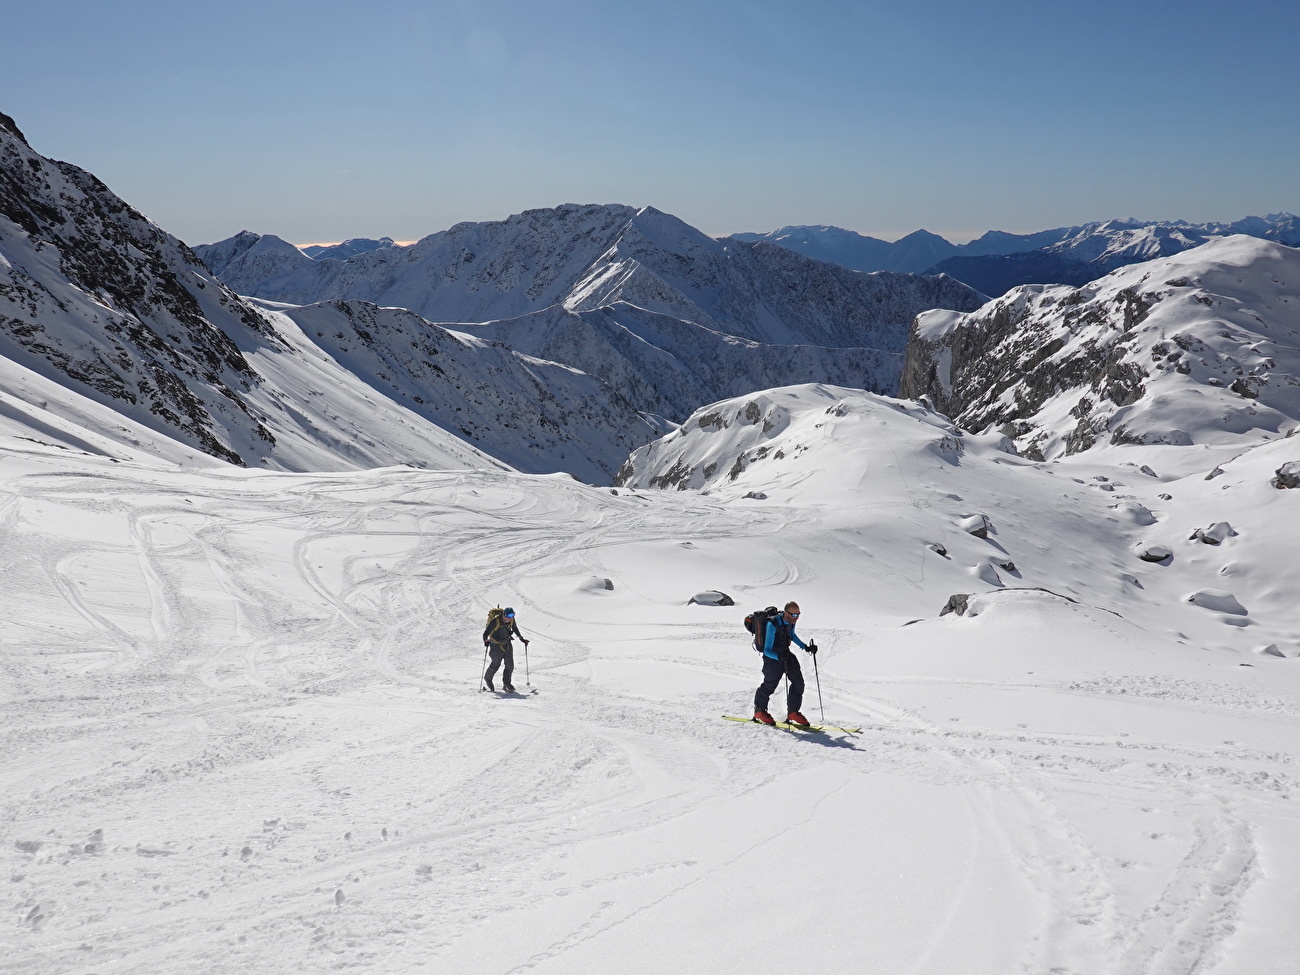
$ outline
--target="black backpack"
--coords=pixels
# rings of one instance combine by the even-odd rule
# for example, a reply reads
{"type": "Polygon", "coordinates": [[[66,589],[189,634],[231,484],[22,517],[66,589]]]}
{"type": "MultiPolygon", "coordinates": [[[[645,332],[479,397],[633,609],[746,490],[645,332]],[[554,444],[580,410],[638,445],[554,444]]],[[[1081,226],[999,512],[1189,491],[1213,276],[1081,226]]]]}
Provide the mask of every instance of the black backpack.
{"type": "Polygon", "coordinates": [[[774,606],[770,606],[764,609],[753,611],[744,618],[744,626],[754,637],[753,644],[755,651],[763,652],[767,622],[777,616],[780,611],[774,606]]]}

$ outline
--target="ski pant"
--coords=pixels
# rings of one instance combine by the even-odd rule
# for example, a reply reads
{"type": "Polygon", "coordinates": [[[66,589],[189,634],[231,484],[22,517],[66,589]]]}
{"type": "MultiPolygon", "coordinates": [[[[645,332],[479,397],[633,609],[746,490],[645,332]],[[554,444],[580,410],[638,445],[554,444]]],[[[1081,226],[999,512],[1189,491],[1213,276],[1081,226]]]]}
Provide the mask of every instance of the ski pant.
{"type": "Polygon", "coordinates": [[[514,666],[512,641],[507,640],[504,644],[490,643],[489,648],[490,663],[484,675],[487,681],[491,681],[499,668],[504,662],[503,679],[503,687],[512,685],[512,677],[514,666]]]}
{"type": "Polygon", "coordinates": [[[792,712],[800,710],[805,686],[800,663],[793,651],[785,651],[779,661],[763,655],[763,681],[755,693],[755,711],[767,711],[769,699],[783,676],[788,676],[789,682],[787,701],[788,712],[792,712]]]}

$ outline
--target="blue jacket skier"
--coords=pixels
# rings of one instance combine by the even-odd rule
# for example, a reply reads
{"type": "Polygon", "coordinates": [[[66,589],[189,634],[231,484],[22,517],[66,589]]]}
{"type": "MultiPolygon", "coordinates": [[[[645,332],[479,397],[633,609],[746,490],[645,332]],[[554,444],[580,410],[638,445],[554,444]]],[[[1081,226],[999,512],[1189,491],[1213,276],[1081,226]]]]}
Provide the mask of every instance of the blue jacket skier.
{"type": "Polygon", "coordinates": [[[789,678],[787,698],[788,723],[805,726],[809,723],[799,710],[805,686],[799,660],[791,649],[792,643],[813,655],[818,651],[814,641],[806,645],[795,632],[795,626],[800,615],[800,607],[792,601],[786,604],[782,612],[768,619],[763,644],[763,681],[756,691],[754,721],[771,725],[776,721],[767,710],[769,699],[783,676],[789,678]]]}

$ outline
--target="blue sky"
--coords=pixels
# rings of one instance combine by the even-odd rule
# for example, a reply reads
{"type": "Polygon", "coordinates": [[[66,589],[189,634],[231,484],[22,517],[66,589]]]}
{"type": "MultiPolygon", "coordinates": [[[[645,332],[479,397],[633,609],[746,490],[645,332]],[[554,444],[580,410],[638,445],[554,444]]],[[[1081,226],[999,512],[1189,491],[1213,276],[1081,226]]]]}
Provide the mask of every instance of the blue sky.
{"type": "Polygon", "coordinates": [[[712,234],[827,222],[891,240],[921,226],[959,242],[989,229],[1028,231],[1112,217],[1219,220],[1300,207],[1300,74],[1295,70],[1300,4],[1167,0],[854,2],[509,0],[466,2],[236,0],[214,5],[95,0],[10,0],[4,13],[0,44],[6,78],[0,110],[12,116],[38,152],[86,167],[163,227],[195,245],[248,229],[302,242],[385,235],[411,240],[464,220],[497,220],[520,210],[572,201],[655,205],[712,234]]]}

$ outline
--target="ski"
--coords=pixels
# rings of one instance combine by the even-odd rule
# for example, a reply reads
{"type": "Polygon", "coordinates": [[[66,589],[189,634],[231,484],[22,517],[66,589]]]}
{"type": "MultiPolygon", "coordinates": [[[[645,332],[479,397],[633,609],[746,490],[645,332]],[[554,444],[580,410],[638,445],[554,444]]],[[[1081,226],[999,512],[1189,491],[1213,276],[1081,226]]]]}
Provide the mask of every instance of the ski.
{"type": "Polygon", "coordinates": [[[850,734],[858,734],[862,733],[862,728],[855,728],[825,725],[799,725],[778,721],[774,725],[768,726],[760,722],[756,722],[752,719],[729,715],[723,715],[723,719],[739,722],[756,724],[765,727],[773,727],[785,730],[813,732],[838,732],[850,734]]]}

